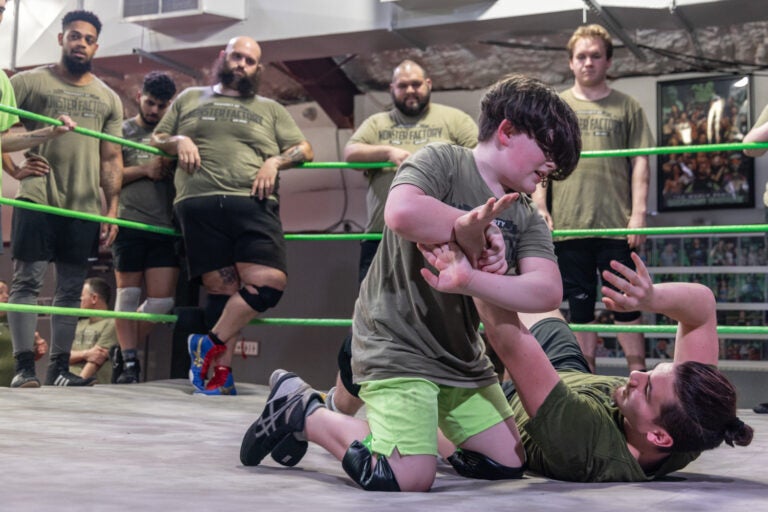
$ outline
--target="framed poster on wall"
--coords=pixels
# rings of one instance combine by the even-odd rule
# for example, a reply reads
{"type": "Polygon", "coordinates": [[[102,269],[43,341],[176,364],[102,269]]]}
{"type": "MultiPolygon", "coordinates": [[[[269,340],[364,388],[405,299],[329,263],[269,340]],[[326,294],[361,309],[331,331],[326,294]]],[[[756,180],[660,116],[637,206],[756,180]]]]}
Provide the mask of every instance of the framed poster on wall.
{"type": "Polygon", "coordinates": [[[751,77],[747,75],[720,76],[657,82],[657,105],[658,133],[661,146],[680,146],[680,153],[658,155],[657,180],[658,211],[666,211],[723,208],[753,208],[755,203],[754,159],[744,155],[741,150],[705,152],[686,152],[686,146],[740,142],[751,127],[751,77]]]}

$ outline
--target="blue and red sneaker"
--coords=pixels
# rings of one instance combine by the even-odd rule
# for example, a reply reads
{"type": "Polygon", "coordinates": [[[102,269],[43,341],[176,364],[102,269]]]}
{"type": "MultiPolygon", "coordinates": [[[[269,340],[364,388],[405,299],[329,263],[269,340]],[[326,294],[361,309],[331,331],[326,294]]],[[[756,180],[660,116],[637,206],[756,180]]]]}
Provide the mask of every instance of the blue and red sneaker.
{"type": "Polygon", "coordinates": [[[209,380],[204,389],[196,389],[193,393],[211,396],[224,395],[229,395],[233,396],[237,394],[232,373],[230,367],[222,366],[215,366],[213,377],[209,380]]]}
{"type": "Polygon", "coordinates": [[[188,347],[191,363],[189,374],[189,379],[195,389],[201,391],[205,389],[205,382],[207,378],[208,372],[214,358],[226,351],[226,346],[215,344],[208,335],[202,334],[191,334],[188,338],[188,347]]]}

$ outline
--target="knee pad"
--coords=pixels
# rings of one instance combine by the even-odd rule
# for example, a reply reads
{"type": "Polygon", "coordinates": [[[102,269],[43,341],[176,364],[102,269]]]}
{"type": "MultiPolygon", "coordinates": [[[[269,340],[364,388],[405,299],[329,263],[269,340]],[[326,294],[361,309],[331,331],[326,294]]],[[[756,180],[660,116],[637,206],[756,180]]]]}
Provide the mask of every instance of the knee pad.
{"type": "Polygon", "coordinates": [[[204,309],[204,320],[206,329],[210,330],[217,322],[223,311],[226,304],[230,297],[229,295],[217,294],[207,294],[206,303],[204,309]]]}
{"type": "Polygon", "coordinates": [[[518,479],[522,478],[526,469],[526,465],[519,467],[509,467],[501,465],[492,459],[480,453],[468,450],[458,449],[455,453],[448,458],[448,462],[452,465],[459,475],[470,478],[489,480],[518,479]]]}
{"type": "Polygon", "coordinates": [[[247,304],[254,310],[260,313],[265,311],[270,308],[275,307],[278,303],[282,296],[283,291],[267,286],[257,287],[259,286],[254,286],[258,293],[251,293],[246,287],[242,287],[239,291],[240,295],[247,304]]]}
{"type": "Polygon", "coordinates": [[[376,465],[372,468],[373,457],[370,451],[364,444],[359,441],[354,441],[348,449],[343,458],[342,463],[343,468],[349,477],[365,490],[370,491],[382,491],[399,492],[400,488],[388,462],[386,457],[381,455],[377,457],[376,465]]]}
{"type": "Polygon", "coordinates": [[[570,321],[574,323],[590,323],[595,319],[596,297],[593,295],[585,293],[576,293],[568,297],[570,321]]]}
{"type": "Polygon", "coordinates": [[[161,298],[147,297],[145,301],[138,307],[140,312],[155,314],[166,314],[171,312],[175,304],[175,301],[173,297],[165,297],[161,298]]]}
{"type": "Polygon", "coordinates": [[[127,287],[123,288],[118,288],[116,292],[115,311],[128,312],[135,312],[138,310],[141,296],[141,288],[137,287],[127,287]]]}

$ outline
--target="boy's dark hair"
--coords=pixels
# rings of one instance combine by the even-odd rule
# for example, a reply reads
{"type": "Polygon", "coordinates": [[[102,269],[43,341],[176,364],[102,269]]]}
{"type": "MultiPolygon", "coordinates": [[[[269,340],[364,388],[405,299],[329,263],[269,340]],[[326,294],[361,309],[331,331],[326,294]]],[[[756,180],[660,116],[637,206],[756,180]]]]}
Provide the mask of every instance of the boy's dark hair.
{"type": "Polygon", "coordinates": [[[673,440],[673,445],[666,451],[675,452],[696,452],[715,448],[724,441],[731,446],[737,445],[746,446],[750,444],[753,436],[753,429],[736,416],[736,390],[727,377],[714,366],[692,361],[688,361],[676,366],[674,387],[677,401],[662,406],[660,414],[653,422],[666,430],[673,440]]]}
{"type": "Polygon", "coordinates": [[[76,21],[83,21],[91,24],[96,28],[97,36],[100,35],[102,26],[101,22],[97,15],[90,11],[80,10],[75,10],[67,13],[62,20],[62,30],[65,31],[70,24],[76,21]]]}
{"type": "Polygon", "coordinates": [[[600,25],[596,24],[591,24],[578,27],[569,40],[566,47],[569,55],[569,59],[573,59],[573,50],[577,42],[581,39],[597,39],[603,41],[605,51],[605,55],[608,60],[612,59],[613,53],[613,46],[612,39],[608,31],[600,25]]]}
{"type": "Polygon", "coordinates": [[[87,284],[92,292],[102,298],[108,306],[110,301],[111,295],[111,286],[103,279],[99,277],[92,277],[85,280],[85,284],[87,284]]]}
{"type": "Polygon", "coordinates": [[[481,102],[481,112],[479,118],[479,141],[486,141],[491,139],[501,123],[506,119],[518,133],[525,134],[534,139],[545,155],[553,161],[558,169],[547,177],[552,180],[561,180],[566,178],[575,168],[580,156],[581,148],[581,137],[578,119],[575,113],[559,96],[555,90],[539,81],[522,75],[509,75],[496,83],[487,91],[481,102]]]}
{"type": "Polygon", "coordinates": [[[177,89],[174,81],[170,76],[163,72],[157,71],[153,71],[145,75],[143,82],[142,93],[151,95],[162,101],[169,101],[175,94],[177,89]]]}

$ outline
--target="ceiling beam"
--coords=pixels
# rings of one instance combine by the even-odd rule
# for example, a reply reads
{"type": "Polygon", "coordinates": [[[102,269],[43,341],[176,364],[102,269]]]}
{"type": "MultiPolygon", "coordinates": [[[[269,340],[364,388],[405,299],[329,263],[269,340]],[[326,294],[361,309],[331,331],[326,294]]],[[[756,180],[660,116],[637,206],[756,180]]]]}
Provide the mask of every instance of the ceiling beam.
{"type": "Polygon", "coordinates": [[[354,128],[354,95],[361,94],[359,90],[333,59],[329,57],[294,61],[285,61],[280,64],[289,73],[292,78],[301,84],[309,95],[314,99],[333,121],[338,128],[354,128]]]}
{"type": "Polygon", "coordinates": [[[704,58],[704,54],[699,40],[695,33],[695,30],[692,24],[681,10],[676,5],[676,1],[672,0],[672,3],[669,9],[670,12],[678,23],[686,32],[690,41],[694,48],[698,57],[700,58],[704,58]]]}
{"type": "Polygon", "coordinates": [[[624,44],[640,61],[645,62],[647,57],[642,50],[638,47],[619,22],[603,7],[595,0],[582,0],[587,7],[599,18],[607,30],[613,35],[621,40],[624,44]]]}

